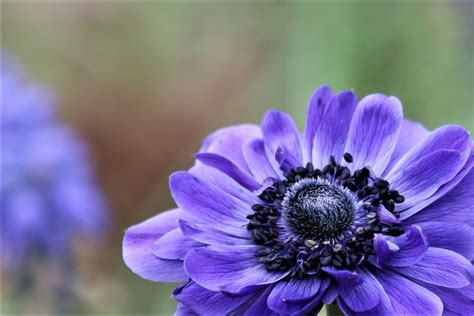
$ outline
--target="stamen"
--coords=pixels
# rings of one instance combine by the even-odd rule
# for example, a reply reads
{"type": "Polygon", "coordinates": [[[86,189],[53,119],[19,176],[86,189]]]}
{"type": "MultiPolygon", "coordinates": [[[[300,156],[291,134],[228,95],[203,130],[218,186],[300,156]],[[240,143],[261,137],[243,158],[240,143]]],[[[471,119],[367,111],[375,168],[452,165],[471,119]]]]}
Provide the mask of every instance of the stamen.
{"type": "MultiPolygon", "coordinates": [[[[397,191],[391,189],[388,181],[373,177],[367,167],[362,168],[351,173],[348,168],[337,163],[332,155],[329,163],[321,169],[315,169],[311,162],[304,167],[291,168],[285,175],[285,179],[277,181],[260,194],[261,203],[251,206],[254,213],[247,216],[249,220],[247,227],[251,232],[254,243],[261,246],[258,252],[261,263],[270,271],[292,271],[287,278],[303,278],[309,275],[324,273],[321,269],[322,266],[331,266],[341,269],[351,270],[374,254],[373,237],[379,233],[391,236],[398,236],[404,233],[400,225],[382,222],[378,215],[378,209],[383,206],[396,217],[401,216],[395,209],[395,205],[404,202],[404,197],[397,191]]],[[[342,156],[347,163],[352,163],[353,157],[348,152],[342,156]]]]}
{"type": "Polygon", "coordinates": [[[343,156],[344,160],[348,163],[352,163],[353,162],[353,158],[351,154],[347,153],[346,152],[343,156]]]}
{"type": "Polygon", "coordinates": [[[316,242],[314,240],[308,239],[305,241],[305,245],[309,248],[313,248],[316,244],[316,242]]]}
{"type": "Polygon", "coordinates": [[[305,179],[298,182],[289,189],[282,204],[283,213],[287,226],[297,235],[307,238],[318,239],[333,238],[343,233],[351,221],[354,210],[354,206],[350,196],[344,191],[328,182],[315,179],[305,179]]]}

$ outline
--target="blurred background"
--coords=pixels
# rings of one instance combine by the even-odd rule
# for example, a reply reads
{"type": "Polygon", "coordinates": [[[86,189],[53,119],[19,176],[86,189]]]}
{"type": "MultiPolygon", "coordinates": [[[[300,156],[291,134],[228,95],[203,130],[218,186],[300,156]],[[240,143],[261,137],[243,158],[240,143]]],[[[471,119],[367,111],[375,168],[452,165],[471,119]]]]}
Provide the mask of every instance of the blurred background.
{"type": "MultiPolygon", "coordinates": [[[[290,112],[302,129],[308,99],[314,89],[327,82],[334,90],[354,89],[359,97],[375,92],[398,96],[404,105],[405,116],[420,121],[430,129],[449,123],[460,124],[472,131],[474,127],[474,20],[472,3],[277,3],[135,3],[74,1],[69,2],[2,3],[2,47],[15,56],[32,78],[52,89],[58,100],[60,118],[87,142],[91,150],[98,181],[109,206],[110,228],[103,239],[77,243],[74,252],[77,274],[72,288],[78,300],[66,312],[96,314],[169,314],[173,312],[172,285],[157,284],[141,279],[126,268],[122,260],[121,245],[124,229],[174,206],[167,185],[169,173],[189,168],[203,138],[219,127],[245,122],[258,123],[266,109],[273,107],[290,112]]],[[[11,296],[8,284],[2,282],[2,313],[50,313],[52,309],[44,292],[19,300],[11,296]]]]}

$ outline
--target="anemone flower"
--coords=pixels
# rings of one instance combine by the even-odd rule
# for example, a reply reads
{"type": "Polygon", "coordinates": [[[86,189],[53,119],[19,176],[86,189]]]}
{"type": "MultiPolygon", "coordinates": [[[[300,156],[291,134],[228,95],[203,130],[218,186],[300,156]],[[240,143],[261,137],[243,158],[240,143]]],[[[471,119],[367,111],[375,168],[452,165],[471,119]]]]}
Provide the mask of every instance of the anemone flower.
{"type": "Polygon", "coordinates": [[[2,57],[1,82],[2,101],[0,122],[2,142],[1,164],[2,180],[0,185],[2,226],[1,243],[2,251],[1,256],[3,268],[13,272],[19,272],[34,259],[62,259],[69,256],[74,240],[80,237],[100,236],[104,228],[106,213],[105,201],[96,183],[89,160],[87,148],[80,138],[71,130],[59,122],[55,114],[54,100],[48,90],[31,83],[19,65],[14,61],[12,56],[3,52],[2,57]]]}
{"type": "Polygon", "coordinates": [[[324,304],[337,304],[346,315],[423,315],[460,314],[474,311],[471,261],[474,257],[473,225],[474,181],[472,143],[468,132],[460,126],[447,125],[430,132],[418,123],[403,119],[402,106],[397,97],[375,94],[366,96],[359,102],[352,90],[335,93],[326,85],[315,91],[310,99],[305,130],[300,133],[289,115],[275,110],[268,111],[259,125],[241,125],[221,129],[208,137],[195,157],[197,162],[190,170],[177,172],[170,176],[170,189],[178,208],[160,214],[127,230],[123,242],[123,258],[133,272],[146,279],[159,282],[183,282],[173,293],[178,303],[176,315],[302,315],[319,313],[324,304]]]}

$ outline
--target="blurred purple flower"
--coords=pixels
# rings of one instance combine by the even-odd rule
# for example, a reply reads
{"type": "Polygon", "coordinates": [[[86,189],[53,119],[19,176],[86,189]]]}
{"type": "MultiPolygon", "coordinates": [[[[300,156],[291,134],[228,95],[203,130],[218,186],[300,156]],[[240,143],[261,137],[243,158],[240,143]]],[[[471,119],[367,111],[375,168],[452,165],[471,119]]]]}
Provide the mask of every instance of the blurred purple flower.
{"type": "Polygon", "coordinates": [[[460,126],[447,125],[430,132],[419,124],[404,119],[399,99],[379,94],[369,95],[359,102],[352,91],[334,94],[328,86],[322,86],[310,98],[305,131],[300,133],[289,115],[273,110],[267,113],[259,126],[245,125],[221,129],[207,138],[196,158],[196,165],[188,171],[174,173],[170,180],[171,192],[179,208],[158,215],[127,230],[122,244],[125,263],[137,274],[152,281],[186,282],[175,290],[174,296],[178,302],[177,315],[271,315],[300,315],[317,313],[323,305],[335,302],[346,315],[419,315],[462,314],[474,310],[471,261],[474,257],[473,225],[474,181],[472,143],[468,132],[460,126]]]}
{"type": "Polygon", "coordinates": [[[60,257],[66,254],[72,246],[72,242],[78,237],[99,236],[104,230],[106,211],[105,201],[95,181],[85,144],[70,130],[56,119],[53,97],[45,89],[29,83],[22,70],[8,54],[2,53],[1,85],[2,97],[1,120],[2,154],[1,163],[2,180],[0,190],[1,194],[2,238],[2,262],[6,268],[16,268],[26,264],[30,257],[60,257]]]}

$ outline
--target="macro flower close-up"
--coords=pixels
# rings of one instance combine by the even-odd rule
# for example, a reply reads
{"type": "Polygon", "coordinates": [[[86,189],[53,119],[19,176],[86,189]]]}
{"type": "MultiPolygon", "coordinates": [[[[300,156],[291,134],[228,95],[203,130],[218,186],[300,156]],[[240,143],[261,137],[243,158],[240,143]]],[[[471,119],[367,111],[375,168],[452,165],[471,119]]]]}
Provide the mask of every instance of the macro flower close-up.
{"type": "Polygon", "coordinates": [[[192,1],[2,1],[0,103],[0,315],[317,316],[474,316],[474,69],[474,1],[192,1]]]}
{"type": "Polygon", "coordinates": [[[430,132],[419,123],[404,118],[401,101],[395,97],[376,93],[359,99],[353,91],[334,92],[327,86],[322,86],[310,97],[304,131],[300,132],[289,114],[275,110],[268,111],[259,125],[240,125],[223,128],[208,136],[197,154],[195,165],[187,171],[174,172],[170,177],[169,186],[177,207],[126,230],[123,245],[123,257],[130,269],[143,278],[159,282],[183,282],[172,294],[179,303],[175,315],[302,315],[318,313],[325,304],[336,304],[345,315],[461,315],[473,310],[472,263],[474,256],[472,205],[474,201],[473,143],[468,132],[461,126],[447,124],[430,132]]]}

